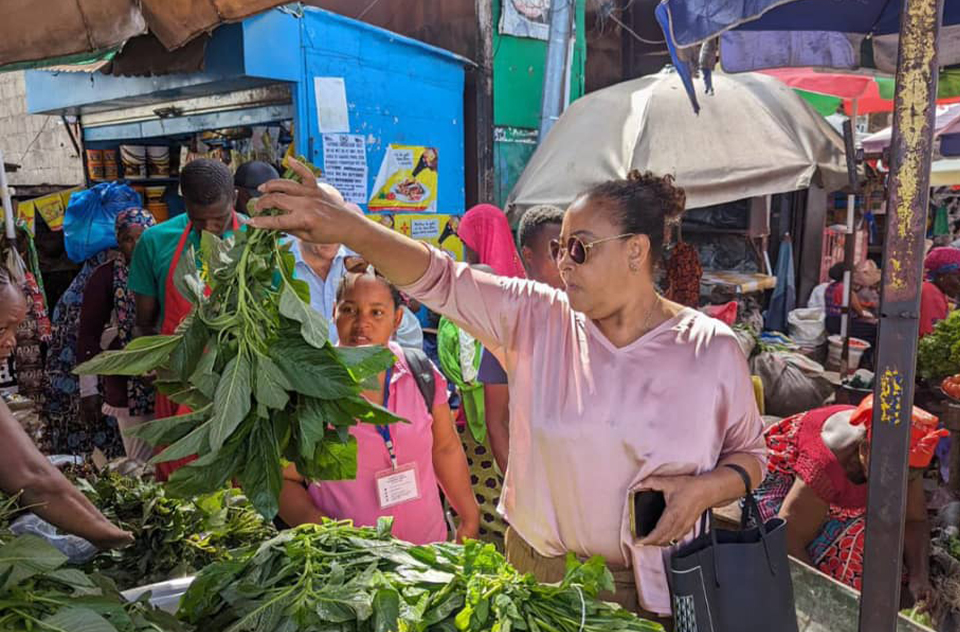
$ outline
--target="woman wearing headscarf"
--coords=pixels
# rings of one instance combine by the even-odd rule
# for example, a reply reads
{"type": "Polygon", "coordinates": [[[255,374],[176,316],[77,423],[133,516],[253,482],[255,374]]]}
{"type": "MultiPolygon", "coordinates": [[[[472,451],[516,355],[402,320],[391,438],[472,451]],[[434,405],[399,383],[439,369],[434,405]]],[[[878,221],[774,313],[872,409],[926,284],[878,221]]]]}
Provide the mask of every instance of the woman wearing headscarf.
{"type": "MultiPolygon", "coordinates": [[[[497,436],[478,435],[476,430],[481,425],[486,429],[485,411],[487,394],[479,382],[474,382],[471,389],[462,393],[465,408],[477,402],[482,405],[479,422],[459,426],[475,489],[482,511],[481,538],[502,547],[505,527],[496,510],[502,493],[503,475],[495,465],[493,443],[497,436]]],[[[497,206],[482,204],[470,209],[462,218],[456,233],[465,246],[465,259],[469,264],[489,266],[493,274],[503,277],[527,278],[526,270],[515,244],[514,237],[505,214],[497,206]]],[[[497,358],[488,350],[484,349],[481,357],[483,376],[477,375],[480,382],[492,375],[498,376],[497,380],[506,383],[506,373],[497,358]]],[[[509,406],[506,396],[496,399],[494,390],[490,395],[490,409],[504,411],[509,406]]],[[[453,325],[447,320],[448,327],[453,325]]]]}
{"type": "MultiPolygon", "coordinates": [[[[132,338],[136,312],[134,296],[128,285],[129,264],[136,244],[143,232],[156,223],[151,213],[141,208],[131,208],[123,211],[116,217],[115,228],[120,256],[101,265],[91,276],[84,291],[80,314],[77,347],[77,364],[85,362],[103,350],[123,348],[132,338]]],[[[122,434],[127,429],[151,419],[154,405],[153,390],[140,379],[120,376],[105,376],[98,381],[97,376],[84,376],[80,378],[81,421],[88,435],[95,435],[107,423],[112,428],[113,424],[103,419],[101,413],[108,419],[114,419],[122,434]]],[[[143,441],[124,435],[121,440],[127,457],[142,462],[149,460],[153,449],[143,441]]]]}
{"type": "Polygon", "coordinates": [[[938,247],[930,250],[923,262],[927,280],[923,283],[921,291],[920,322],[919,337],[932,333],[935,324],[948,316],[951,301],[955,301],[960,295],[960,249],[949,247],[938,247]]]}
{"type": "MultiPolygon", "coordinates": [[[[866,515],[869,442],[874,401],[871,394],[856,408],[849,406],[824,407],[790,417],[769,428],[765,434],[770,456],[765,481],[754,493],[764,521],[778,515],[786,520],[788,553],[857,590],[861,588],[866,515]]],[[[921,600],[929,593],[929,529],[923,485],[923,472],[929,466],[938,442],[948,431],[937,429],[938,418],[914,406],[912,418],[904,552],[910,592],[914,599],[921,600]]]]}
{"type": "Polygon", "coordinates": [[[103,264],[119,256],[115,249],[107,249],[88,259],[57,303],[52,316],[52,338],[47,354],[45,367],[46,379],[42,417],[46,426],[43,441],[43,451],[48,454],[90,454],[94,448],[99,448],[109,456],[118,456],[123,453],[118,428],[106,424],[93,434],[78,426],[80,415],[79,379],[72,372],[77,365],[76,353],[79,329],[79,321],[84,292],[93,273],[103,264]]]}
{"type": "Polygon", "coordinates": [[[493,205],[481,204],[470,209],[462,218],[457,233],[465,248],[467,262],[471,264],[482,264],[490,266],[498,276],[525,278],[525,270],[516,248],[513,235],[506,217],[500,209],[493,205]]]}

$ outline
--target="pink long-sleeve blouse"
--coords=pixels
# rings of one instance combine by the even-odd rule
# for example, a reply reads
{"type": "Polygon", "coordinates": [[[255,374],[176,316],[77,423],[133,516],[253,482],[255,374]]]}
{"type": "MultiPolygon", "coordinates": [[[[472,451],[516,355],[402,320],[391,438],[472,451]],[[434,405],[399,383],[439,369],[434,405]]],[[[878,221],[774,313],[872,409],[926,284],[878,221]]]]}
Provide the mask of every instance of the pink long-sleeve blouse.
{"type": "Polygon", "coordinates": [[[636,545],[629,530],[629,493],[650,476],[699,475],[713,470],[721,458],[736,453],[752,454],[765,465],[766,447],[746,361],[731,330],[716,320],[688,308],[626,347],[616,348],[589,319],[571,309],[565,294],[528,280],[498,277],[473,270],[431,248],[431,263],[421,279],[402,290],[455,322],[482,341],[501,361],[509,376],[510,408],[509,464],[500,509],[516,532],[543,556],[558,556],[570,551],[582,556],[602,555],[612,567],[633,567],[642,608],[665,615],[671,610],[664,566],[664,549],[636,545]]]}

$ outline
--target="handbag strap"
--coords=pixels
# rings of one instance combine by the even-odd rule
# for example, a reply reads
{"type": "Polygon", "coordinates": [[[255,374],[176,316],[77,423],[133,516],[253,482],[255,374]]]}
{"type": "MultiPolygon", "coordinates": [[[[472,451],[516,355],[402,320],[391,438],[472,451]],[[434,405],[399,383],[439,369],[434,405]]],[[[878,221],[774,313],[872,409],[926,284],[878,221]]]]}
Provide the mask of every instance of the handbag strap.
{"type": "Polygon", "coordinates": [[[776,575],[776,570],[770,552],[767,540],[767,530],[755,498],[752,493],[752,487],[749,475],[744,468],[735,464],[725,464],[725,466],[735,471],[741,478],[744,484],[746,493],[744,497],[744,506],[745,510],[742,514],[741,519],[741,530],[747,529],[750,513],[754,516],[764,550],[768,565],[773,575],[776,575]]]}
{"type": "Polygon", "coordinates": [[[741,530],[745,530],[748,526],[749,518],[753,515],[762,535],[766,535],[766,531],[759,508],[752,493],[752,487],[749,475],[744,468],[735,464],[725,464],[724,467],[730,468],[738,474],[743,482],[745,487],[744,504],[744,510],[741,515],[741,530]]]}

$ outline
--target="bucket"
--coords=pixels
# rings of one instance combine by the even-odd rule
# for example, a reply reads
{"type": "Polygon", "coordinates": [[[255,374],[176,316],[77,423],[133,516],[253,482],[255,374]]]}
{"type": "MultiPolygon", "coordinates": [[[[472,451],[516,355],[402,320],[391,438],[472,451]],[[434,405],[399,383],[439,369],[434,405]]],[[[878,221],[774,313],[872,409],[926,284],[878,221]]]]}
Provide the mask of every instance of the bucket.
{"type": "MultiPolygon", "coordinates": [[[[863,355],[871,346],[869,342],[857,338],[851,337],[849,341],[848,371],[853,371],[858,369],[863,355]]],[[[828,337],[829,347],[827,365],[831,370],[838,370],[841,366],[841,361],[843,346],[843,339],[838,335],[833,335],[828,337]]]]}
{"type": "Polygon", "coordinates": [[[147,151],[145,146],[129,145],[120,145],[120,155],[124,170],[124,176],[128,179],[145,179],[147,176],[147,151]]]}
{"type": "Polygon", "coordinates": [[[104,178],[109,181],[117,180],[119,176],[119,170],[117,152],[115,149],[107,149],[103,151],[103,168],[104,178]]]}
{"type": "Polygon", "coordinates": [[[103,157],[103,150],[91,149],[86,150],[88,172],[91,179],[94,180],[103,180],[105,176],[103,157]]]}

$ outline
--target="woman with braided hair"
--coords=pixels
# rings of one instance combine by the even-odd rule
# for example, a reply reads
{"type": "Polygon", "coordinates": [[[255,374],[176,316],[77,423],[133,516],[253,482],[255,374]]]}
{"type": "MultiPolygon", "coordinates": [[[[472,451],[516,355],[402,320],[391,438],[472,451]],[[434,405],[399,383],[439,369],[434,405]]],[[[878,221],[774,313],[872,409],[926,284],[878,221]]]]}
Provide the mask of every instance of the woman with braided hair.
{"type": "Polygon", "coordinates": [[[352,214],[342,203],[318,188],[304,165],[294,165],[306,184],[278,180],[265,184],[257,207],[282,209],[280,216],[255,216],[250,222],[255,228],[281,230],[313,242],[346,244],[417,300],[458,323],[498,357],[508,373],[510,389],[510,436],[508,465],[500,510],[510,525],[506,543],[507,556],[520,570],[532,572],[542,581],[557,581],[565,571],[565,555],[603,556],[614,572],[617,593],[605,597],[670,626],[671,603],[664,567],[665,549],[690,538],[703,511],[744,495],[744,481],[730,465],[746,472],[754,485],[759,484],[767,453],[745,358],[732,331],[720,322],[663,298],[655,290],[654,269],[662,254],[665,223],[684,212],[685,194],[670,178],[632,172],[628,178],[602,183],[579,196],[565,213],[560,238],[551,244],[566,292],[523,279],[492,276],[452,260],[437,250],[352,214]],[[642,488],[663,491],[667,507],[651,535],[634,540],[629,522],[631,492],[642,488]]]}

